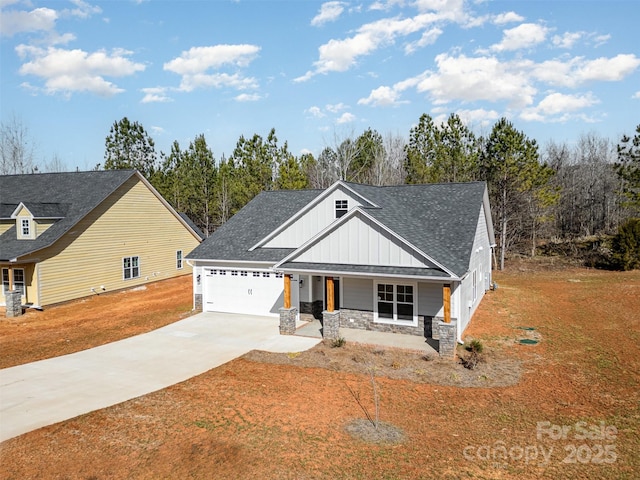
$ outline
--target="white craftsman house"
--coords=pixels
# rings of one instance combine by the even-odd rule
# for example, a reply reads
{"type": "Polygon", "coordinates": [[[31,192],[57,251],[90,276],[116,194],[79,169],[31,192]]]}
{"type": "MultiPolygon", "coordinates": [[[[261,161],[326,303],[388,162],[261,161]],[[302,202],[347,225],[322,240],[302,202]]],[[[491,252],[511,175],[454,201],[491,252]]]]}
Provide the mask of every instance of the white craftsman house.
{"type": "Polygon", "coordinates": [[[294,333],[297,316],[311,314],[323,321],[324,336],[335,337],[341,327],[420,335],[428,339],[446,336],[451,343],[459,341],[474,312],[491,283],[491,261],[494,238],[487,188],[484,182],[387,186],[372,186],[339,181],[325,190],[271,191],[261,193],[187,256],[194,269],[194,307],[207,311],[280,317],[281,333],[294,333]]]}

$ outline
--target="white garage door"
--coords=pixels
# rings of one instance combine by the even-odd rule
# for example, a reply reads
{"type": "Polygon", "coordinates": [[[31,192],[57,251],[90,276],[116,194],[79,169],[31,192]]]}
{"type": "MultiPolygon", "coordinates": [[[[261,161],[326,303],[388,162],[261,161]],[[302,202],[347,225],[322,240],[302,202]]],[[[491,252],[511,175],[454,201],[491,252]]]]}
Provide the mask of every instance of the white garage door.
{"type": "Polygon", "coordinates": [[[284,282],[281,274],[266,271],[250,270],[220,269],[205,268],[204,297],[204,307],[206,311],[247,314],[254,315],[266,315],[279,316],[279,308],[283,306],[283,296],[284,282]]]}

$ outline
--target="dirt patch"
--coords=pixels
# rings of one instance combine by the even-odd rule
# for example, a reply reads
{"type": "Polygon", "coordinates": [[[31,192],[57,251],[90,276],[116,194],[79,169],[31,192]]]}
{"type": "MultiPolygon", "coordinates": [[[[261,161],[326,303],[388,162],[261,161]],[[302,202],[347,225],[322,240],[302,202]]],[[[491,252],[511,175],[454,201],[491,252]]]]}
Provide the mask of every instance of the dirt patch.
{"type": "Polygon", "coordinates": [[[72,353],[146,332],[167,325],[192,314],[192,277],[188,275],[156,282],[128,290],[97,295],[47,308],[42,311],[28,309],[23,316],[5,319],[4,310],[0,311],[0,369],[16,365],[72,353]]]}
{"type": "MultiPolygon", "coordinates": [[[[330,342],[322,342],[315,347],[305,352],[275,353],[260,351],[252,351],[244,355],[244,359],[256,362],[294,366],[306,368],[323,368],[338,372],[361,374],[400,380],[408,380],[413,382],[462,387],[503,387],[517,384],[522,373],[521,360],[509,356],[501,349],[496,349],[483,354],[477,366],[473,370],[465,368],[461,362],[406,350],[357,344],[348,342],[341,347],[332,347],[330,342]]],[[[463,356],[468,353],[460,345],[458,355],[463,356]]]]}
{"type": "MultiPolygon", "coordinates": [[[[426,361],[414,353],[385,350],[384,354],[350,344],[336,350],[324,345],[303,354],[270,355],[254,352],[172,387],[17,437],[0,444],[0,478],[137,479],[182,478],[250,479],[322,479],[519,478],[636,479],[640,468],[640,329],[640,272],[616,273],[582,269],[527,267],[524,263],[511,271],[496,274],[498,289],[487,294],[464,336],[482,340],[489,361],[476,368],[493,367],[492,377],[506,377],[512,368],[520,372],[506,385],[461,384],[415,376],[416,365],[429,370],[476,376],[481,370],[466,371],[461,365],[440,366],[437,359],[426,361]],[[375,365],[380,420],[404,433],[400,443],[377,443],[355,439],[346,428],[362,421],[363,413],[350,391],[355,391],[370,413],[374,407],[370,370],[375,365]],[[519,339],[540,339],[537,345],[521,345],[519,339]],[[567,432],[564,436],[553,435],[558,428],[567,432]]],[[[107,336],[147,311],[131,307],[128,319],[109,322],[108,304],[101,311],[107,336]]],[[[84,344],[104,340],[101,329],[85,329],[84,344]]],[[[35,328],[21,345],[26,350],[40,341],[35,328]]],[[[3,346],[12,334],[24,331],[16,327],[3,337],[3,346]]]]}

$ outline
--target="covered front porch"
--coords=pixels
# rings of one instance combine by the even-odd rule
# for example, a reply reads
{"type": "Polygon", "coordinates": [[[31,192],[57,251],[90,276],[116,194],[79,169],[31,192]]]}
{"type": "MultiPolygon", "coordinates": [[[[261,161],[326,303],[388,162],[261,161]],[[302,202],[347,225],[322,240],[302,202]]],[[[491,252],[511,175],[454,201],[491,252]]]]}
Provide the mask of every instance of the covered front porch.
{"type": "Polygon", "coordinates": [[[283,274],[284,282],[283,307],[280,311],[280,333],[286,335],[300,335],[318,337],[330,340],[341,338],[354,342],[437,352],[444,357],[454,357],[458,339],[455,303],[455,282],[443,283],[450,279],[419,276],[391,276],[389,272],[375,276],[365,272],[355,272],[352,268],[350,272],[287,272],[283,274]]]}

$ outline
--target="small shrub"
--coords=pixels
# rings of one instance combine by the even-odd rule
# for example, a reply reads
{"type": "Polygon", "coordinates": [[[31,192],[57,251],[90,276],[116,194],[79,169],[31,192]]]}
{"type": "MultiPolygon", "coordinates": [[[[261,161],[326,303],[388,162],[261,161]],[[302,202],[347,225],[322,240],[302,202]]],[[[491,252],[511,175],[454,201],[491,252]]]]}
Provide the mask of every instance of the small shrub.
{"type": "Polygon", "coordinates": [[[466,348],[469,354],[460,359],[464,367],[471,370],[475,368],[480,360],[484,347],[480,340],[475,339],[470,341],[466,348]]]}
{"type": "Polygon", "coordinates": [[[471,352],[475,352],[480,355],[483,351],[484,347],[481,341],[477,339],[475,339],[470,341],[468,346],[466,347],[467,351],[471,352]]]}
{"type": "Polygon", "coordinates": [[[613,261],[616,267],[625,271],[640,268],[640,218],[632,218],[620,226],[618,233],[613,237],[611,249],[613,261]]]}
{"type": "Polygon", "coordinates": [[[336,338],[331,340],[331,347],[334,348],[338,348],[343,347],[346,343],[346,339],[343,337],[338,337],[336,338]]]}

